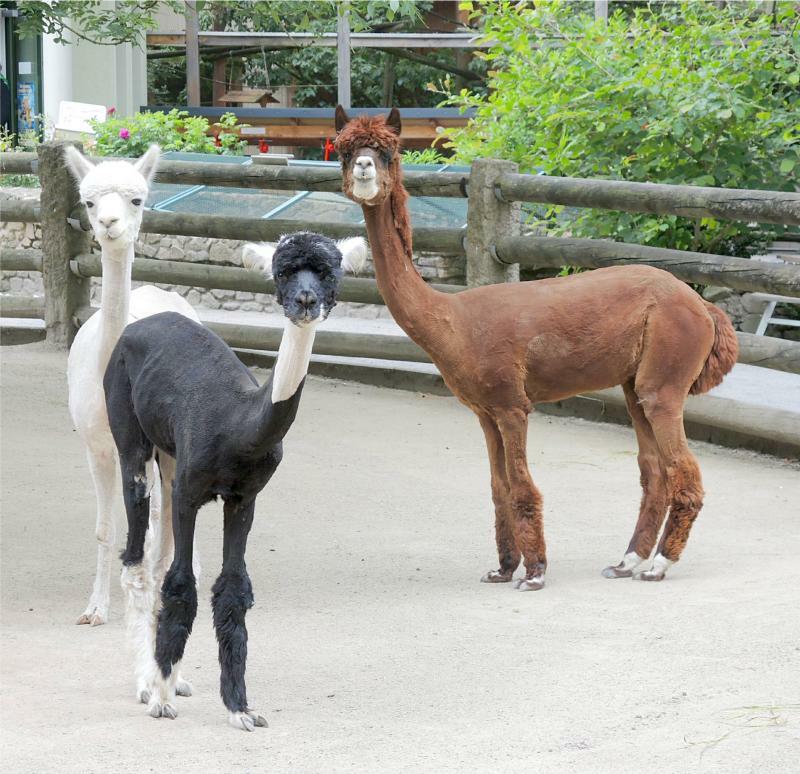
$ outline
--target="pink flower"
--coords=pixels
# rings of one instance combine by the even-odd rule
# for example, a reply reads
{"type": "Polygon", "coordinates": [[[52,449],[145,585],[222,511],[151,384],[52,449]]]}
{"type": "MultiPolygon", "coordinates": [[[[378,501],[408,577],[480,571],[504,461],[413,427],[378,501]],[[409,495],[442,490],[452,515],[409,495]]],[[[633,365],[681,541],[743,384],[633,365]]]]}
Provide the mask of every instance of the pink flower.
{"type": "Polygon", "coordinates": [[[130,137],[130,133],[128,129],[126,128],[122,128],[119,132],[119,138],[124,140],[128,140],[130,137]]]}
{"type": "Polygon", "coordinates": [[[114,107],[110,107],[108,108],[107,109],[107,114],[108,116],[112,116],[115,114],[116,110],[116,108],[114,107]]]}

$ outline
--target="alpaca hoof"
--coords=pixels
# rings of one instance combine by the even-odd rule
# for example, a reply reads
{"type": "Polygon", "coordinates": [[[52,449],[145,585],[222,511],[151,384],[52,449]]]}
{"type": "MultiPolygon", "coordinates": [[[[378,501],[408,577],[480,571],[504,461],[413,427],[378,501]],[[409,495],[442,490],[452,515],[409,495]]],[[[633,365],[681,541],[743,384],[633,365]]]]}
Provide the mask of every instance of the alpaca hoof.
{"type": "Polygon", "coordinates": [[[96,608],[89,608],[76,621],[76,625],[89,625],[93,627],[105,624],[107,620],[107,614],[96,608]]]}
{"type": "Polygon", "coordinates": [[[153,699],[148,706],[147,713],[154,718],[162,718],[175,719],[177,716],[177,709],[172,705],[168,703],[161,704],[161,703],[153,699]]]}
{"type": "Polygon", "coordinates": [[[545,584],[544,575],[540,575],[529,578],[524,578],[517,580],[514,584],[514,588],[520,591],[532,591],[541,590],[545,584]]]}
{"type": "Polygon", "coordinates": [[[629,578],[633,576],[633,570],[629,568],[627,569],[624,568],[624,563],[621,562],[619,565],[606,567],[602,571],[602,576],[609,579],[622,578],[629,578]]]}
{"type": "Polygon", "coordinates": [[[665,579],[665,571],[648,570],[637,573],[632,576],[634,580],[657,582],[661,581],[665,579]]]}
{"type": "Polygon", "coordinates": [[[512,580],[513,573],[508,572],[504,572],[500,570],[492,570],[483,575],[480,580],[483,583],[506,583],[512,580]]]}
{"type": "Polygon", "coordinates": [[[239,712],[229,712],[229,723],[235,728],[249,732],[254,730],[255,727],[268,727],[267,721],[264,716],[251,710],[247,710],[239,712]]]}
{"type": "Polygon", "coordinates": [[[140,703],[147,705],[150,703],[151,695],[151,691],[147,688],[142,688],[137,690],[137,698],[140,703]]]}
{"type": "Polygon", "coordinates": [[[188,697],[192,696],[193,690],[191,683],[184,679],[179,677],[176,682],[175,690],[177,695],[184,697],[188,697]]]}

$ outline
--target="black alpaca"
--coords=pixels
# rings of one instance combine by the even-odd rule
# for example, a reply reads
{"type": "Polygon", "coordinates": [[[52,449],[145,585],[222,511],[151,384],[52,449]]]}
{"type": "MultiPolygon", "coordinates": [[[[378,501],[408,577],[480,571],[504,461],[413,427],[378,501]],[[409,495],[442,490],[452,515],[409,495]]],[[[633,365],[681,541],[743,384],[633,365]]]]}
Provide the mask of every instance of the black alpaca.
{"type": "MultiPolygon", "coordinates": [[[[157,619],[152,689],[147,711],[155,717],[175,718],[175,678],[198,606],[192,563],[193,539],[197,510],[218,496],[224,500],[224,535],[222,571],[213,588],[212,606],[221,666],[220,693],[233,725],[248,731],[267,722],[248,706],[244,679],[247,649],[246,612],[254,600],[244,557],[257,495],[267,483],[282,459],[282,440],[293,423],[303,387],[316,325],[334,306],[343,268],[354,268],[367,252],[363,240],[346,240],[339,245],[317,234],[303,233],[282,237],[271,259],[277,289],[276,296],[288,319],[275,366],[267,383],[259,388],[252,374],[218,336],[182,315],[164,312],[128,325],[111,355],[104,382],[109,422],[120,457],[128,529],[127,544],[121,558],[129,612],[141,616],[144,625],[153,600],[147,598],[148,576],[143,564],[148,515],[147,463],[157,452],[162,475],[164,509],[171,503],[175,553],[161,590],[162,607],[157,619]]],[[[272,248],[249,245],[245,253],[265,261],[272,253],[272,248]]]]}

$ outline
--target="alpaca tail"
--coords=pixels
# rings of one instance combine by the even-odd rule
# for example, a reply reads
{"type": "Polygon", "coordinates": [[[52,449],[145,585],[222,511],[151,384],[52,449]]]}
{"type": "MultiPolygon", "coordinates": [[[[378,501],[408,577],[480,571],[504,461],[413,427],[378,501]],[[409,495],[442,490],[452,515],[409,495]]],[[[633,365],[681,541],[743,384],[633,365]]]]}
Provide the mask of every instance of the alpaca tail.
{"type": "Polygon", "coordinates": [[[715,334],[712,348],[699,375],[689,390],[689,394],[701,394],[707,392],[721,383],[724,377],[733,367],[737,361],[738,355],[738,340],[731,321],[723,311],[711,303],[706,302],[706,306],[715,326],[715,334]]]}

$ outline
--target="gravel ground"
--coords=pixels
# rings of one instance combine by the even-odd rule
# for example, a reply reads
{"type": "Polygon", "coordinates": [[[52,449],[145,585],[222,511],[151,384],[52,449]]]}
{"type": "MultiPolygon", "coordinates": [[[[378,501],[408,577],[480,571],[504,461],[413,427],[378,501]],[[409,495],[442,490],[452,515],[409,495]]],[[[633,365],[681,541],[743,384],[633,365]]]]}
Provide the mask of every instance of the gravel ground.
{"type": "Polygon", "coordinates": [[[221,506],[208,505],[198,518],[201,605],[184,661],[184,674],[194,682],[195,696],[179,700],[177,720],[152,720],[134,700],[131,659],[125,648],[121,592],[114,583],[110,624],[95,629],[73,625],[86,603],[94,572],[94,497],[83,451],[66,409],[65,356],[38,345],[2,349],[2,638],[0,648],[3,771],[12,772],[514,772],[523,768],[544,772],[796,772],[800,753],[800,507],[800,472],[791,462],[695,443],[707,490],[706,504],[682,560],[661,584],[604,580],[599,570],[621,557],[633,527],[639,496],[635,441],[629,428],[535,415],[530,426],[530,462],[545,499],[550,568],[544,591],[520,594],[506,585],[483,585],[477,579],[496,562],[487,463],[478,422],[454,400],[311,378],[282,465],[259,500],[247,555],[257,603],[249,615],[248,693],[253,706],[267,716],[271,727],[249,734],[229,728],[218,693],[218,666],[208,598],[221,558],[221,506]]]}

